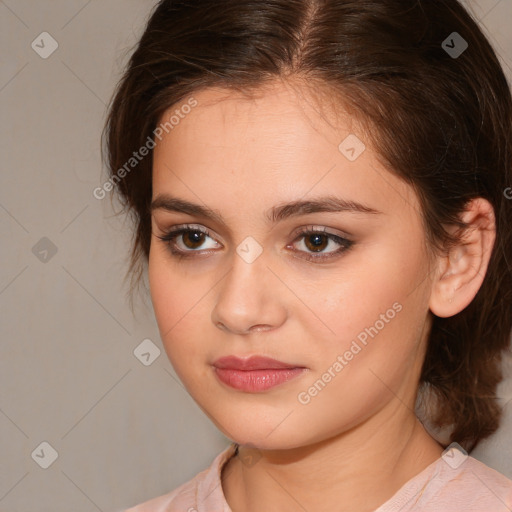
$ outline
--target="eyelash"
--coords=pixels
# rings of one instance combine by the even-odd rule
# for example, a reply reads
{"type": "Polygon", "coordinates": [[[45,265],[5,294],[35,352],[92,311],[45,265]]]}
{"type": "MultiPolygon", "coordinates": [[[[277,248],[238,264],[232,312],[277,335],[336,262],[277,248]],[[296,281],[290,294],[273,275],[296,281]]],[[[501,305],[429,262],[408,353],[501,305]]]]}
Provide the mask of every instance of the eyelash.
{"type": "MultiPolygon", "coordinates": [[[[354,242],[345,238],[329,233],[324,230],[311,230],[307,229],[299,232],[292,243],[297,241],[310,235],[318,234],[323,235],[342,246],[340,249],[327,253],[305,253],[309,255],[303,259],[310,261],[324,261],[339,256],[348,250],[353,246],[354,242]],[[319,254],[319,256],[313,256],[313,254],[319,254]]],[[[192,232],[197,232],[202,233],[213,239],[209,230],[205,228],[201,228],[190,225],[185,225],[168,231],[162,236],[155,235],[167,245],[169,250],[173,256],[179,259],[193,257],[191,253],[200,252],[197,250],[190,250],[184,251],[175,247],[175,239],[181,235],[192,232]]],[[[300,253],[305,251],[296,251],[300,253]]]]}

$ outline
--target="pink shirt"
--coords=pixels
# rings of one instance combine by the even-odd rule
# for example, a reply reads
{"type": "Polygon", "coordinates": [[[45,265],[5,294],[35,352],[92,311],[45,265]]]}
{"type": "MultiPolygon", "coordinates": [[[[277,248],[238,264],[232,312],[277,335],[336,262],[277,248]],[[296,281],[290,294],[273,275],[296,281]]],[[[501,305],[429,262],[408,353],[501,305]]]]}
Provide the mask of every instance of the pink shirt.
{"type": "MultiPolygon", "coordinates": [[[[512,481],[474,458],[464,455],[461,451],[452,449],[406,483],[386,502],[373,512],[512,512],[512,481]]],[[[236,453],[236,444],[232,443],[227,449],[217,455],[210,466],[182,485],[171,492],[124,511],[126,512],[232,512],[225,499],[220,479],[222,467],[236,453]]]]}

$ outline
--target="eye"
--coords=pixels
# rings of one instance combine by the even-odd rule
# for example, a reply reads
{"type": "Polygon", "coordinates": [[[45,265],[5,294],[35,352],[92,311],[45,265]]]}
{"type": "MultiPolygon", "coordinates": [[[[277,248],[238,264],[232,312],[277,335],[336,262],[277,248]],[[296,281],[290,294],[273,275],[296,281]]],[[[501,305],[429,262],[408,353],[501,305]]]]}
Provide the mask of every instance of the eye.
{"type": "Polygon", "coordinates": [[[204,243],[205,238],[211,238],[209,230],[202,227],[191,225],[183,225],[185,226],[178,227],[167,232],[162,236],[158,236],[156,237],[165,242],[172,254],[178,257],[186,257],[188,252],[199,252],[195,249],[201,248],[204,243]]]}
{"type": "Polygon", "coordinates": [[[307,255],[303,257],[309,261],[324,260],[336,257],[347,251],[352,246],[354,242],[348,239],[335,234],[327,232],[326,229],[320,226],[309,226],[304,230],[299,232],[294,243],[298,240],[302,243],[298,244],[307,250],[300,250],[296,252],[303,252],[307,255]],[[323,252],[328,246],[334,247],[334,250],[323,252]],[[339,247],[336,250],[336,245],[339,247]]]}
{"type": "MultiPolygon", "coordinates": [[[[300,257],[310,261],[320,261],[339,256],[350,248],[354,242],[338,235],[326,231],[326,228],[319,226],[308,226],[298,233],[293,243],[286,248],[292,247],[299,241],[301,242],[303,249],[293,249],[294,252],[303,253],[306,255],[300,257]],[[323,252],[326,248],[334,246],[334,250],[323,252]]],[[[199,252],[198,249],[215,249],[219,246],[215,240],[213,246],[205,248],[203,244],[207,238],[213,239],[209,230],[201,226],[193,225],[183,225],[170,230],[162,236],[155,235],[167,245],[172,255],[180,259],[186,257],[191,257],[193,252],[199,252]]]]}

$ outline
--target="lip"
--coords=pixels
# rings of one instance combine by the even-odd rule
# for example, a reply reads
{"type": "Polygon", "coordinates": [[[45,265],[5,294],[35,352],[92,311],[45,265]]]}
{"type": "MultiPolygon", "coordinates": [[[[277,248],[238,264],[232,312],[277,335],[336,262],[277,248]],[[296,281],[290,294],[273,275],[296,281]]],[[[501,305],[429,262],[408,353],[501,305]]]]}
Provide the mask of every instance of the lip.
{"type": "Polygon", "coordinates": [[[246,359],[241,359],[235,356],[227,356],[216,360],[213,364],[217,378],[226,385],[237,390],[247,392],[262,392],[284,383],[298,376],[304,372],[306,368],[262,356],[252,356],[246,359]]]}
{"type": "Polygon", "coordinates": [[[222,369],[241,370],[263,370],[291,368],[304,368],[294,364],[290,364],[268,357],[255,355],[244,359],[233,356],[222,357],[216,360],[213,364],[214,367],[222,369]]]}

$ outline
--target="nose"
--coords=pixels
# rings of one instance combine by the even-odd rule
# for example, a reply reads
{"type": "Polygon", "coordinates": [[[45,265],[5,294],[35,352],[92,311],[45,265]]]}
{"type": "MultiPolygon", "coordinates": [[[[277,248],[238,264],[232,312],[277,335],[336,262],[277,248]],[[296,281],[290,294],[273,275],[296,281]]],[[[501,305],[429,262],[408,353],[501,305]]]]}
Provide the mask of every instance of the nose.
{"type": "Polygon", "coordinates": [[[235,252],[232,261],[232,268],[218,286],[217,299],[211,317],[215,326],[227,332],[238,334],[272,330],[278,328],[286,320],[287,312],[280,292],[282,284],[268,267],[264,252],[255,261],[248,263],[235,252]]]}

